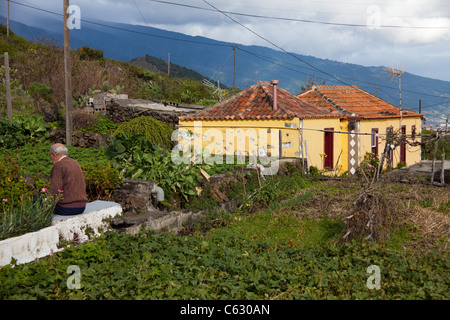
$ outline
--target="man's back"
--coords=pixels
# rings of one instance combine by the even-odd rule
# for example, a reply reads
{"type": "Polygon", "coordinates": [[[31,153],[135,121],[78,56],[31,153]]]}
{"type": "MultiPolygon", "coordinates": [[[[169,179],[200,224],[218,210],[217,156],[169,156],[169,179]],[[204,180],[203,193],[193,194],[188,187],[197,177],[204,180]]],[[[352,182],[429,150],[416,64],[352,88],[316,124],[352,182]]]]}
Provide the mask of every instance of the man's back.
{"type": "Polygon", "coordinates": [[[56,195],[62,191],[63,199],[58,203],[66,207],[77,207],[84,206],[87,201],[86,190],[86,186],[83,173],[77,161],[66,156],[62,158],[53,165],[50,177],[51,184],[50,189],[50,193],[56,195]]]}

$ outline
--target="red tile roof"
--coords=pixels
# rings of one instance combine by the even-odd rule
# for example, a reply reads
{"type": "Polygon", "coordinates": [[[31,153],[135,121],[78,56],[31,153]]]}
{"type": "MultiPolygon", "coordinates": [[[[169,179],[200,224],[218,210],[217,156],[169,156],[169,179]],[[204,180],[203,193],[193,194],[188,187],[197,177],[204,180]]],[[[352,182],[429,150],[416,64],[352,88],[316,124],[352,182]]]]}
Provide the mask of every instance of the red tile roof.
{"type": "Polygon", "coordinates": [[[277,110],[273,110],[273,84],[263,81],[258,81],[256,84],[229,98],[195,113],[186,115],[179,118],[181,120],[247,120],[270,119],[292,119],[296,117],[303,118],[315,118],[338,117],[340,116],[333,115],[329,112],[305,102],[300,99],[296,96],[277,86],[277,110]]]}
{"type": "MultiPolygon", "coordinates": [[[[383,100],[356,86],[341,86],[315,85],[309,89],[302,92],[297,95],[303,101],[314,105],[320,108],[327,110],[334,115],[340,115],[345,118],[352,117],[364,119],[379,118],[396,118],[400,117],[400,113],[399,108],[383,100]]],[[[423,115],[403,108],[402,117],[417,117],[423,115]]]]}

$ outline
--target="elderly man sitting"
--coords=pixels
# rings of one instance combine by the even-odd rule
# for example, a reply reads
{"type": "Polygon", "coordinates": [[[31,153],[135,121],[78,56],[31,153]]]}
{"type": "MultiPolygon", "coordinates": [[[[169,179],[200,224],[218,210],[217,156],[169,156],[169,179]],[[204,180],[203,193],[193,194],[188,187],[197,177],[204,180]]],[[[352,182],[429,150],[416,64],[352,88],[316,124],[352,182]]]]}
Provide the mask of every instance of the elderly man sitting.
{"type": "Polygon", "coordinates": [[[77,161],[68,157],[68,149],[62,144],[56,143],[51,146],[50,150],[50,154],[53,164],[50,176],[50,194],[55,195],[62,194],[62,198],[56,205],[54,213],[60,215],[74,215],[83,213],[88,202],[86,194],[86,187],[83,173],[80,166],[77,161]]]}

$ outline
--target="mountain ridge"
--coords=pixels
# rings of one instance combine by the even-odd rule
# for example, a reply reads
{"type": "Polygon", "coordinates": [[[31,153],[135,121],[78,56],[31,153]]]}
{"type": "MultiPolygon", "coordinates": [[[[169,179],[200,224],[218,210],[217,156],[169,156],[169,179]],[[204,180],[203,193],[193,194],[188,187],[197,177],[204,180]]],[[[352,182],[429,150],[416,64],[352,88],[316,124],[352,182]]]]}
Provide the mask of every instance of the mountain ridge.
{"type": "MultiPolygon", "coordinates": [[[[140,57],[151,56],[167,61],[167,56],[170,52],[171,63],[193,70],[199,74],[229,86],[233,86],[233,43],[220,41],[198,36],[190,36],[175,32],[150,27],[115,23],[98,22],[82,23],[81,29],[71,31],[71,47],[75,49],[84,45],[103,50],[106,57],[122,61],[130,61],[140,57]]],[[[308,79],[316,78],[319,83],[325,80],[326,84],[334,85],[341,84],[355,85],[395,105],[399,106],[400,92],[397,81],[389,80],[388,68],[383,66],[366,66],[307,56],[295,53],[289,54],[263,46],[249,46],[236,44],[236,58],[235,79],[237,87],[246,88],[260,80],[280,79],[280,86],[294,94],[300,93],[302,87],[308,79]]],[[[401,91],[402,107],[419,112],[419,99],[422,103],[422,111],[430,124],[443,124],[449,111],[450,95],[450,82],[420,76],[405,72],[402,81],[401,91]]],[[[33,41],[42,36],[62,42],[62,19],[54,19],[43,26],[30,26],[11,20],[10,24],[15,33],[33,41]],[[56,29],[59,24],[61,30],[56,29]]],[[[4,17],[0,17],[0,22],[4,22],[4,17]]]]}

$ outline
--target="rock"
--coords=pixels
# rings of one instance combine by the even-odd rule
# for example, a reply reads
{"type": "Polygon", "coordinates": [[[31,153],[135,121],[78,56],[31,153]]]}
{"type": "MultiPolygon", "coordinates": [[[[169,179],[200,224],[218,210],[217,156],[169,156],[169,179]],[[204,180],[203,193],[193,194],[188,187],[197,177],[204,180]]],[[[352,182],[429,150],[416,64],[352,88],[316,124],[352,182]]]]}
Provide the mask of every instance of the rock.
{"type": "Polygon", "coordinates": [[[157,211],[153,203],[153,198],[152,194],[156,184],[152,181],[144,180],[136,180],[124,179],[121,187],[113,192],[112,197],[113,201],[117,202],[122,206],[124,213],[138,214],[145,213],[153,211],[157,211]]]}

